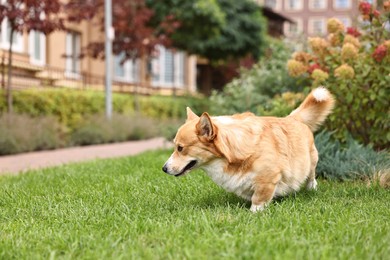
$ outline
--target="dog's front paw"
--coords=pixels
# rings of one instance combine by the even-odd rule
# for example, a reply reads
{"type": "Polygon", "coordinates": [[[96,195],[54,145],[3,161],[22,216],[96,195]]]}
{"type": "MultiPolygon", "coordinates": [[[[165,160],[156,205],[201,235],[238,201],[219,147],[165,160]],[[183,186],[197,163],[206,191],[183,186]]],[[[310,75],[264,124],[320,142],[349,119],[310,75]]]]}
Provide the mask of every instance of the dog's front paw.
{"type": "Polygon", "coordinates": [[[250,211],[254,213],[259,212],[264,210],[264,205],[262,204],[256,205],[252,203],[250,210],[250,211]]]}
{"type": "Polygon", "coordinates": [[[314,180],[308,181],[307,186],[306,185],[307,190],[317,190],[317,182],[314,178],[314,180]]]}

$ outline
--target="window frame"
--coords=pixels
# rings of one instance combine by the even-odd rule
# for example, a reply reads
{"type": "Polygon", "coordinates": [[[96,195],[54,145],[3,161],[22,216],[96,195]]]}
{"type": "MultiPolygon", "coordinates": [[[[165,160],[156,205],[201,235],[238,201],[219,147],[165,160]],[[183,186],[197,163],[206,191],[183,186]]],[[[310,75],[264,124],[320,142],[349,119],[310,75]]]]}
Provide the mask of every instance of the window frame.
{"type": "Polygon", "coordinates": [[[303,20],[302,18],[292,17],[291,19],[295,22],[297,30],[297,32],[291,32],[290,29],[292,24],[285,22],[284,33],[285,33],[287,37],[292,36],[297,36],[303,33],[303,20]]]}
{"type": "Polygon", "coordinates": [[[340,20],[344,25],[345,28],[353,26],[352,25],[352,21],[351,17],[347,16],[337,16],[336,18],[340,20]],[[342,20],[346,19],[348,20],[348,24],[344,23],[344,21],[342,20]]]}
{"type": "Polygon", "coordinates": [[[35,65],[42,66],[44,66],[46,63],[46,37],[43,33],[36,31],[32,30],[29,34],[29,48],[30,62],[35,65]],[[40,42],[40,51],[41,57],[40,59],[36,59],[35,54],[35,43],[36,45],[35,39],[37,39],[33,36],[36,34],[38,34],[40,42]]]}
{"type": "Polygon", "coordinates": [[[297,12],[303,10],[304,5],[304,1],[302,0],[285,0],[284,7],[286,8],[283,8],[287,11],[293,12],[297,12]],[[298,3],[298,7],[296,8],[290,8],[290,5],[291,1],[297,1],[298,3]]]}
{"type": "Polygon", "coordinates": [[[126,61],[121,65],[120,62],[123,57],[122,55],[115,55],[114,58],[114,80],[120,82],[132,83],[136,83],[139,81],[140,77],[139,72],[140,74],[140,63],[139,59],[133,60],[128,60],[126,61]],[[123,76],[117,74],[116,67],[118,65],[122,67],[124,74],[123,76]],[[115,63],[119,60],[117,59],[120,59],[118,64],[115,63]]]}
{"type": "MultiPolygon", "coordinates": [[[[0,37],[0,45],[2,49],[4,49],[9,50],[10,46],[10,42],[8,38],[8,22],[9,24],[8,18],[4,18],[1,24],[0,37]]],[[[17,52],[22,53],[24,50],[23,34],[22,34],[18,32],[14,32],[14,37],[15,41],[12,45],[12,52],[17,52]]]]}
{"type": "Polygon", "coordinates": [[[311,35],[317,35],[322,36],[326,34],[326,18],[324,17],[309,17],[308,22],[308,34],[311,35]],[[314,32],[314,22],[317,21],[321,21],[322,23],[322,32],[320,33],[314,32]]]}
{"type": "Polygon", "coordinates": [[[351,0],[344,0],[348,2],[348,7],[338,7],[337,4],[339,0],[333,0],[333,8],[336,10],[348,10],[352,8],[352,4],[351,0]]]}
{"type": "Polygon", "coordinates": [[[309,9],[312,11],[316,11],[320,12],[326,10],[328,7],[328,2],[327,0],[323,1],[325,0],[319,1],[324,4],[323,5],[321,8],[316,8],[314,5],[314,4],[316,0],[310,0],[309,3],[309,9]]]}
{"type": "Polygon", "coordinates": [[[275,7],[271,7],[267,5],[267,0],[264,1],[264,6],[265,6],[274,10],[281,10],[281,8],[282,0],[273,0],[275,3],[275,7]]]}
{"type": "Polygon", "coordinates": [[[76,57],[80,54],[81,50],[81,33],[80,33],[76,31],[69,31],[66,33],[65,52],[66,57],[65,64],[65,73],[67,77],[72,78],[79,78],[81,75],[81,60],[76,57]],[[71,38],[75,37],[76,36],[75,42],[76,48],[77,51],[78,49],[78,53],[74,54],[73,53],[74,50],[72,50],[73,46],[73,39],[71,38]],[[73,64],[75,64],[75,68],[73,68],[73,64]]]}
{"type": "Polygon", "coordinates": [[[152,86],[157,87],[161,86],[162,87],[180,88],[184,88],[185,84],[185,64],[186,62],[185,53],[181,51],[177,51],[173,52],[170,50],[162,46],[157,46],[158,57],[153,59],[152,60],[152,80],[151,82],[152,86]],[[166,73],[165,60],[167,51],[173,54],[173,81],[171,82],[166,81],[166,73]],[[158,79],[155,78],[156,69],[158,72],[158,79]]]}

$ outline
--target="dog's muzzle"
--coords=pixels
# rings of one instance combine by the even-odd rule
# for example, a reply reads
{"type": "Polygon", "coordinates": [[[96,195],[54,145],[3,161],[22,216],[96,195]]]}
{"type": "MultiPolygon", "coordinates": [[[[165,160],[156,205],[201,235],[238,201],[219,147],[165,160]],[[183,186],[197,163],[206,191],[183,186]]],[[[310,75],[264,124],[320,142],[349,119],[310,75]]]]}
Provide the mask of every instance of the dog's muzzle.
{"type": "Polygon", "coordinates": [[[165,163],[164,166],[163,165],[162,170],[166,173],[168,173],[168,169],[165,163]]]}
{"type": "MultiPolygon", "coordinates": [[[[179,173],[174,175],[176,177],[178,177],[184,174],[189,171],[197,164],[197,160],[193,160],[189,162],[179,173]]],[[[162,168],[163,171],[168,174],[172,174],[169,171],[167,164],[166,162],[162,168]]]]}

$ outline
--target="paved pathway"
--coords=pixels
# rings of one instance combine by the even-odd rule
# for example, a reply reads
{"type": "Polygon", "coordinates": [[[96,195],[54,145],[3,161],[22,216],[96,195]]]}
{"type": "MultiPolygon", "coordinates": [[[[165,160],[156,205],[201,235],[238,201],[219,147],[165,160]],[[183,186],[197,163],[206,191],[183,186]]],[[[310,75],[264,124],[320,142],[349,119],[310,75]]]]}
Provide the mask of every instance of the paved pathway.
{"type": "Polygon", "coordinates": [[[172,145],[163,138],[155,138],[147,140],[121,143],[68,148],[50,151],[44,151],[27,153],[7,156],[0,156],[0,175],[5,174],[16,174],[20,172],[24,172],[28,170],[60,165],[72,162],[77,162],[91,160],[98,158],[110,158],[128,156],[134,155],[149,150],[164,148],[168,148],[172,145]]]}

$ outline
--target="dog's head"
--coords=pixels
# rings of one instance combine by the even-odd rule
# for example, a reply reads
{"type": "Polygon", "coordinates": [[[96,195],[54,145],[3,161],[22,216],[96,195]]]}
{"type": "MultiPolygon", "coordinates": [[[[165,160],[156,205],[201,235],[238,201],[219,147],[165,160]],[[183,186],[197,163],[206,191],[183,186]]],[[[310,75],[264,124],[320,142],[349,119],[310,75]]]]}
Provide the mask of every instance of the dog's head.
{"type": "Polygon", "coordinates": [[[210,117],[207,113],[203,113],[200,117],[193,113],[191,109],[187,107],[187,119],[184,125],[180,127],[173,141],[175,146],[175,150],[165,164],[162,169],[165,172],[176,177],[183,176],[191,170],[206,164],[214,159],[223,156],[217,148],[214,141],[217,135],[217,127],[212,122],[210,117]]]}

